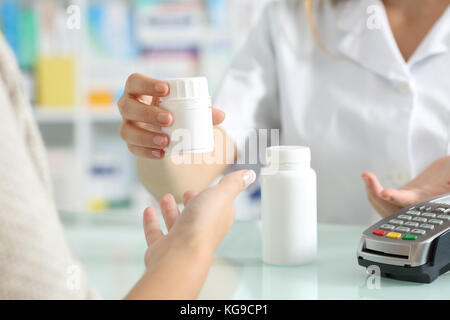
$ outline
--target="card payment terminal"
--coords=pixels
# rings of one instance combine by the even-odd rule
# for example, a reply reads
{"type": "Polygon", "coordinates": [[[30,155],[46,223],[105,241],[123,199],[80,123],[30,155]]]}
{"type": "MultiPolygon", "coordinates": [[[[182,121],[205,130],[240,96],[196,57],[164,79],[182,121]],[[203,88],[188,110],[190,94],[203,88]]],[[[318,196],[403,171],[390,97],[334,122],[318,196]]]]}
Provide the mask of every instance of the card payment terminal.
{"type": "Polygon", "coordinates": [[[429,283],[433,281],[439,276],[450,270],[450,194],[446,194],[425,201],[403,209],[396,213],[378,222],[363,232],[357,251],[358,264],[365,267],[375,265],[379,267],[382,276],[402,280],[425,283],[429,283]]]}

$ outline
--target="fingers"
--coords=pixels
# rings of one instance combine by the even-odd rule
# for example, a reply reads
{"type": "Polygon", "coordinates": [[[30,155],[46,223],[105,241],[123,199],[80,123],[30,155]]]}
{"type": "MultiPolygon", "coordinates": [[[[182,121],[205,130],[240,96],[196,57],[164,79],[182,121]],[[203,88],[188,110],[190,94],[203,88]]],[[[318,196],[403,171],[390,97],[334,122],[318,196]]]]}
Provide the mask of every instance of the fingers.
{"type": "Polygon", "coordinates": [[[135,99],[135,98],[124,95],[119,101],[118,104],[119,110],[124,120],[138,121],[151,124],[157,126],[162,127],[166,127],[171,125],[173,121],[173,117],[170,112],[157,106],[152,105],[150,106],[135,99]]]}
{"type": "Polygon", "coordinates": [[[125,142],[129,145],[137,146],[141,147],[157,149],[163,149],[168,146],[169,142],[169,138],[166,134],[154,132],[149,131],[141,128],[128,121],[121,123],[120,131],[120,135],[125,142]]]}
{"type": "Polygon", "coordinates": [[[193,191],[188,191],[184,193],[183,198],[183,202],[185,206],[197,195],[197,193],[193,191]]]}
{"type": "Polygon", "coordinates": [[[126,83],[125,87],[125,91],[128,95],[135,96],[145,95],[157,97],[162,97],[166,96],[169,92],[169,86],[166,82],[154,79],[141,74],[135,73],[130,75],[126,83]]]}
{"type": "Polygon", "coordinates": [[[224,120],[225,118],[225,113],[222,111],[218,109],[212,108],[213,121],[213,125],[217,125],[221,124],[224,120]]]}
{"type": "Polygon", "coordinates": [[[177,204],[172,194],[166,194],[161,197],[160,201],[160,205],[163,217],[168,230],[170,230],[178,217],[179,216],[179,212],[177,204]]]}
{"type": "MultiPolygon", "coordinates": [[[[166,82],[151,78],[141,74],[136,73],[129,76],[125,86],[125,92],[118,103],[119,109],[122,116],[125,120],[145,122],[161,126],[170,126],[173,122],[173,117],[170,112],[159,107],[158,108],[160,98],[166,96],[170,90],[168,83],[166,82]],[[151,99],[151,104],[149,105],[149,99],[151,99]],[[143,100],[142,101],[143,97],[148,98],[143,100]]],[[[225,118],[225,113],[222,111],[214,108],[212,109],[213,119],[213,124],[217,125],[223,122],[225,118]]]]}
{"type": "Polygon", "coordinates": [[[162,159],[165,155],[165,151],[163,150],[149,148],[136,146],[134,145],[127,145],[130,152],[134,154],[136,157],[152,159],[157,159],[155,160],[162,159]]]}
{"type": "Polygon", "coordinates": [[[251,184],[256,180],[256,173],[252,170],[240,170],[227,175],[223,178],[221,180],[217,186],[218,188],[223,190],[227,195],[234,199],[238,194],[244,190],[251,184]]]}
{"type": "Polygon", "coordinates": [[[383,188],[378,179],[373,173],[369,172],[365,172],[361,175],[364,180],[366,184],[366,188],[367,186],[369,190],[370,191],[374,194],[379,195],[383,189],[383,188]]]}
{"type": "Polygon", "coordinates": [[[158,217],[156,210],[152,207],[149,207],[145,209],[143,216],[143,224],[145,236],[148,247],[149,247],[163,236],[163,234],[160,228],[158,217]]]}
{"type": "Polygon", "coordinates": [[[382,194],[384,189],[377,178],[373,173],[367,172],[362,173],[362,177],[365,183],[367,196],[369,201],[374,209],[383,217],[386,217],[399,210],[401,208],[396,204],[391,202],[383,198],[382,194]]]}
{"type": "Polygon", "coordinates": [[[420,192],[412,190],[408,190],[387,188],[383,188],[376,176],[372,173],[366,172],[362,174],[363,179],[365,179],[368,190],[375,196],[381,199],[389,202],[398,206],[406,206],[420,201],[420,192]]]}

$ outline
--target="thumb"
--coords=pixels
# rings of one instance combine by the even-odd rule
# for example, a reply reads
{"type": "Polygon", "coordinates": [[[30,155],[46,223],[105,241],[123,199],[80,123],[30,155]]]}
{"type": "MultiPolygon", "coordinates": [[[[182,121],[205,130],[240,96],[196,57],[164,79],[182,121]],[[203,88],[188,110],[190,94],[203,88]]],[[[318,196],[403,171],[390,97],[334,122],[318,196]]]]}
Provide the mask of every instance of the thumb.
{"type": "Polygon", "coordinates": [[[221,180],[217,186],[217,188],[223,190],[223,192],[229,196],[234,199],[234,198],[256,180],[256,173],[252,170],[241,170],[229,174],[221,179],[221,180]]]}

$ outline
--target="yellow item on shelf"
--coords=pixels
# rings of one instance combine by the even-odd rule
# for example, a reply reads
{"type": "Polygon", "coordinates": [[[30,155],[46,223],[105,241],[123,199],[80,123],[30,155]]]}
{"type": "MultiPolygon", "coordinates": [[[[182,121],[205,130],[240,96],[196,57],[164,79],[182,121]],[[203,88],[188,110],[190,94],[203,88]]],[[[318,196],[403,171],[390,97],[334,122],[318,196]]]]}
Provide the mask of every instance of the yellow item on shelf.
{"type": "Polygon", "coordinates": [[[37,60],[36,71],[36,86],[37,104],[41,106],[50,107],[73,107],[75,104],[75,58],[69,57],[62,57],[56,56],[54,57],[41,57],[37,60]]]}
{"type": "Polygon", "coordinates": [[[90,200],[88,205],[89,209],[91,212],[99,214],[100,213],[104,213],[108,208],[108,202],[105,200],[98,198],[94,198],[90,200]]]}

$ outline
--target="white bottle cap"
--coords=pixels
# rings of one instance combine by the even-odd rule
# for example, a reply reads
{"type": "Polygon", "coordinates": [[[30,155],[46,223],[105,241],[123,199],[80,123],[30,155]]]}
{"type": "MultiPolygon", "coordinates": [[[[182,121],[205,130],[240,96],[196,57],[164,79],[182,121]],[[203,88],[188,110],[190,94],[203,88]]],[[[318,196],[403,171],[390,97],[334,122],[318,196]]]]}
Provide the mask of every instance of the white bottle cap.
{"type": "Polygon", "coordinates": [[[210,99],[208,87],[208,83],[207,78],[203,77],[193,77],[189,78],[185,78],[169,79],[165,81],[169,84],[170,89],[169,94],[160,100],[171,100],[194,99],[210,99]]]}
{"type": "Polygon", "coordinates": [[[309,147],[299,146],[273,146],[266,149],[266,165],[281,164],[299,164],[310,165],[311,159],[311,152],[309,147]]]}

